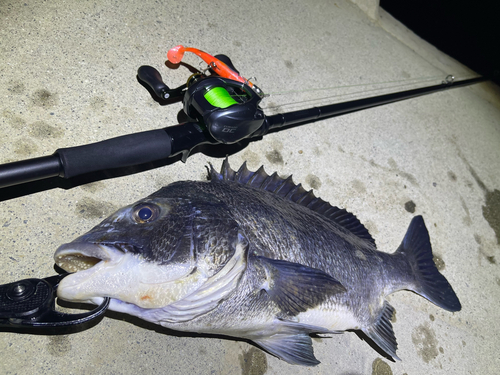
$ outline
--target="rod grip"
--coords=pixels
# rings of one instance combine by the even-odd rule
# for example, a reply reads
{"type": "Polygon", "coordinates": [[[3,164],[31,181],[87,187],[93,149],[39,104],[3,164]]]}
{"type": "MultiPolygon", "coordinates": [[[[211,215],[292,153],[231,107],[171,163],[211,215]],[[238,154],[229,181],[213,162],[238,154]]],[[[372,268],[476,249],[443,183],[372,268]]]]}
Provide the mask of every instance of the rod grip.
{"type": "Polygon", "coordinates": [[[124,167],[141,164],[171,157],[172,141],[170,137],[164,129],[153,130],[126,135],[95,143],[74,147],[58,149],[54,155],[58,155],[62,166],[61,178],[69,178],[88,173],[107,169],[124,167]]]}

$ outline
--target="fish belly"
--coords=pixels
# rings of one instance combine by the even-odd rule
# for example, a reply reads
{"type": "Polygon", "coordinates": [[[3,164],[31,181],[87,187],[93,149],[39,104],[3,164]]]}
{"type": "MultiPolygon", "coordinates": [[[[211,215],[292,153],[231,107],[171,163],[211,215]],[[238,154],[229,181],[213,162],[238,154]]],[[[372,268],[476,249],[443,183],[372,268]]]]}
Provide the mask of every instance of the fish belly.
{"type": "Polygon", "coordinates": [[[297,322],[304,324],[321,327],[331,331],[343,331],[351,329],[359,329],[360,323],[358,320],[350,310],[344,306],[337,306],[334,308],[326,306],[320,306],[301,313],[296,316],[297,322]]]}

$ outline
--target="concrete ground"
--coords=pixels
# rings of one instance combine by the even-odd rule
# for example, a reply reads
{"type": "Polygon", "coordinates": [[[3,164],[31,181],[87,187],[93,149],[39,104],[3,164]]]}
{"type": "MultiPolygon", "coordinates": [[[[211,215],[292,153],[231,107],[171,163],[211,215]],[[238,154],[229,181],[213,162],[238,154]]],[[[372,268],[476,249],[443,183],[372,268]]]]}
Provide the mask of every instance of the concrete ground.
{"type": "MultiPolygon", "coordinates": [[[[392,252],[397,248],[413,215],[422,214],[426,220],[438,264],[460,298],[463,310],[450,314],[410,292],[400,292],[389,297],[397,312],[394,326],[402,362],[390,362],[352,333],[314,340],[315,355],[322,363],[313,369],[291,366],[242,341],[174,333],[109,311],[103,321],[91,329],[75,334],[58,336],[0,333],[0,374],[340,374],[497,374],[499,365],[500,233],[500,102],[493,85],[480,84],[384,106],[269,135],[229,158],[234,167],[247,160],[252,170],[263,164],[267,171],[294,175],[294,180],[316,190],[317,195],[356,214],[374,236],[381,251],[392,252]]],[[[388,91],[411,88],[401,83],[420,81],[425,77],[438,77],[420,84],[437,84],[449,73],[461,80],[472,72],[419,39],[381,10],[377,19],[370,18],[350,1],[243,1],[227,0],[197,1],[53,1],[3,1],[0,7],[0,163],[47,155],[59,148],[89,143],[125,134],[175,125],[181,105],[160,106],[136,80],[136,69],[146,63],[158,68],[169,86],[182,85],[189,74],[185,68],[170,70],[164,65],[167,49],[180,44],[229,55],[244,77],[257,76],[257,83],[265,92],[276,93],[293,90],[295,94],[273,95],[262,102],[268,114],[380,93],[379,87],[389,87],[388,91]],[[305,90],[334,87],[323,91],[305,90]]],[[[207,162],[220,166],[221,160],[198,153],[187,161],[133,175],[87,184],[70,189],[54,188],[24,196],[22,190],[0,190],[2,200],[12,195],[18,196],[0,203],[0,284],[30,277],[45,277],[55,274],[52,256],[57,247],[90,229],[115,209],[139,199],[174,181],[204,178],[207,162]]],[[[198,67],[198,58],[186,55],[186,62],[198,67]]]]}

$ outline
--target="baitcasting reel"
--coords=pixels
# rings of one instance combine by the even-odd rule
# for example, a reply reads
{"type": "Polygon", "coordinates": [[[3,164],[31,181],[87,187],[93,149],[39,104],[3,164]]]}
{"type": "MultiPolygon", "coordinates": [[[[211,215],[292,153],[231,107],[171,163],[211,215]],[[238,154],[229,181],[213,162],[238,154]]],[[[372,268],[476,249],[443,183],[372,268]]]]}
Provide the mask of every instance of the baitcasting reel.
{"type": "Polygon", "coordinates": [[[246,138],[257,131],[262,126],[265,116],[259,104],[264,94],[255,84],[240,76],[228,56],[222,55],[212,56],[197,49],[178,46],[168,52],[167,57],[171,63],[178,64],[186,51],[194,53],[201,57],[208,65],[205,71],[193,74],[184,85],[171,89],[163,82],[160,74],[156,69],[150,66],[141,66],[138,71],[138,78],[150,87],[159,99],[174,99],[183,97],[183,109],[189,120],[206,127],[211,135],[216,141],[228,144],[234,143],[246,138]],[[212,75],[205,75],[206,71],[210,71],[212,75]]]}

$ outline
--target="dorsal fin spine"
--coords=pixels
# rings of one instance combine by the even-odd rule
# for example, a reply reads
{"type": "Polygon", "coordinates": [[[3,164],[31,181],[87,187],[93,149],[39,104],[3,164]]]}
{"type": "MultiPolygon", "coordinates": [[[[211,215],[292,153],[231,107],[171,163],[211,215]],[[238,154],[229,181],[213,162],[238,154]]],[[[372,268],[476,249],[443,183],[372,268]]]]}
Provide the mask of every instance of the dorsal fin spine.
{"type": "Polygon", "coordinates": [[[258,173],[254,173],[256,174],[253,174],[250,178],[247,183],[251,185],[253,185],[258,178],[259,178],[259,174],[258,173]]]}
{"type": "Polygon", "coordinates": [[[354,215],[345,210],[331,205],[327,202],[320,198],[315,196],[312,190],[306,191],[301,184],[295,184],[291,175],[286,178],[281,178],[275,171],[270,177],[265,171],[262,165],[257,171],[253,172],[248,169],[245,161],[236,173],[232,168],[231,170],[227,157],[222,164],[221,172],[217,173],[214,168],[210,164],[209,176],[212,181],[234,181],[241,184],[250,186],[256,189],[264,190],[277,195],[290,201],[305,207],[323,216],[349,231],[360,238],[365,240],[375,246],[375,242],[367,230],[354,215]]]}
{"type": "Polygon", "coordinates": [[[283,195],[282,193],[285,188],[286,188],[288,180],[283,180],[281,181],[280,181],[274,191],[275,193],[281,196],[283,195]]]}
{"type": "Polygon", "coordinates": [[[317,200],[320,200],[320,198],[316,197],[312,200],[311,200],[307,206],[307,207],[312,209],[312,208],[314,205],[315,204],[319,201],[317,200]]]}
{"type": "Polygon", "coordinates": [[[277,174],[275,171],[273,174],[267,177],[264,184],[263,183],[263,188],[266,190],[271,191],[268,189],[271,184],[272,184],[274,180],[277,175],[277,174]]]}
{"type": "Polygon", "coordinates": [[[291,175],[290,176],[283,180],[283,181],[281,185],[277,191],[278,194],[283,197],[287,195],[289,191],[296,187],[295,186],[294,182],[293,184],[293,179],[291,175]]]}
{"type": "Polygon", "coordinates": [[[301,184],[300,183],[296,185],[295,186],[295,187],[290,190],[285,197],[287,199],[291,199],[296,192],[301,188],[301,184]]]}
{"type": "Polygon", "coordinates": [[[301,198],[297,200],[297,203],[303,205],[303,201],[308,197],[311,192],[310,191],[306,191],[301,197],[301,198]]]}
{"type": "Polygon", "coordinates": [[[325,202],[327,201],[322,201],[322,202],[316,209],[316,211],[321,213],[324,214],[324,212],[328,209],[329,203],[325,202]]]}

